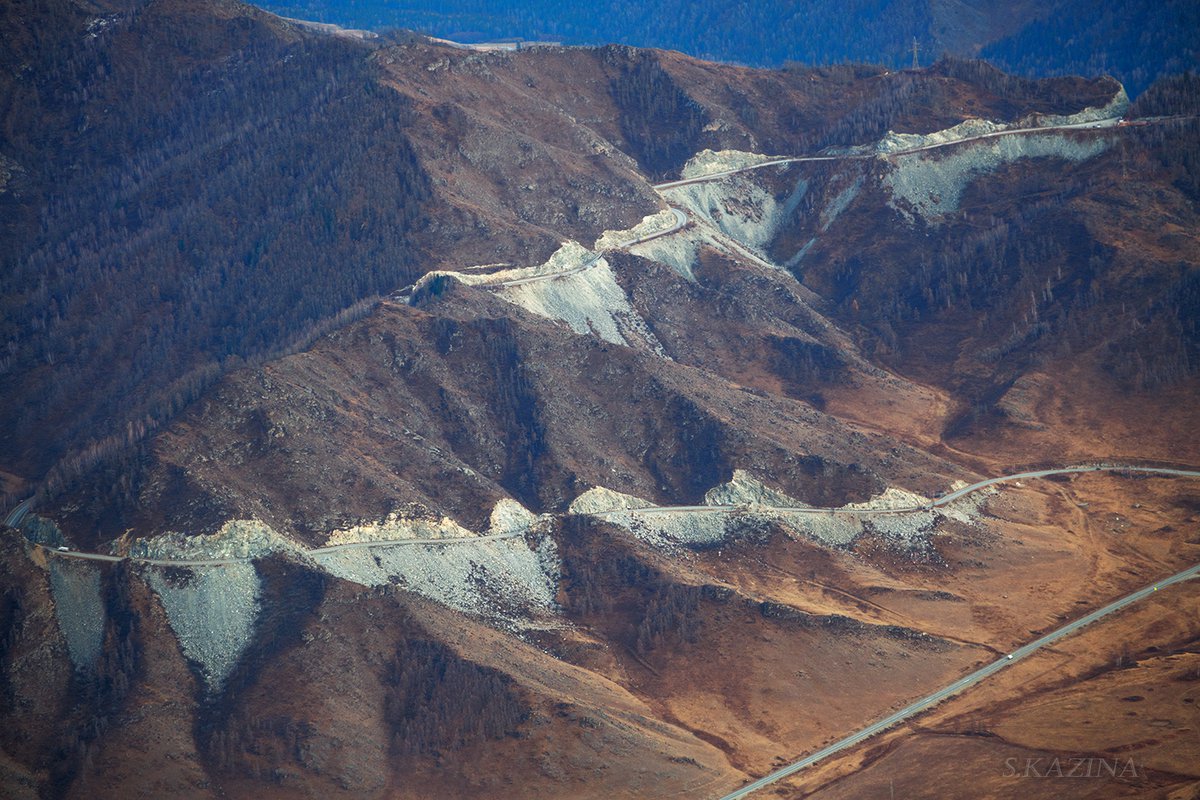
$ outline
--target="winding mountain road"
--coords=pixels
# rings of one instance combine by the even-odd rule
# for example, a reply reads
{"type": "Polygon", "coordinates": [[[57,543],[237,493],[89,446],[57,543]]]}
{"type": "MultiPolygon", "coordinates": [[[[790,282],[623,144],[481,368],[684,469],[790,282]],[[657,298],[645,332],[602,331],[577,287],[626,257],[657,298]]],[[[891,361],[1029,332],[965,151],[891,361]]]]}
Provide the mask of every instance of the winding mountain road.
{"type": "MultiPolygon", "coordinates": [[[[746,166],[653,185],[654,189],[659,191],[692,184],[713,181],[739,174],[773,166],[801,163],[842,161],[859,161],[908,155],[1000,137],[1043,134],[1056,132],[1113,128],[1126,125],[1140,125],[1185,118],[1181,117],[1150,118],[1131,123],[1114,117],[1091,121],[1039,127],[1017,128],[995,131],[886,152],[856,152],[836,154],[782,157],[746,166]]],[[[671,227],[593,254],[581,264],[566,270],[533,275],[477,285],[491,289],[511,287],[568,277],[579,274],[596,265],[606,252],[626,250],[657,238],[670,235],[684,228],[690,222],[686,211],[670,204],[669,209],[676,218],[671,227]]],[[[412,287],[406,287],[397,294],[397,299],[409,298],[412,287]]],[[[754,253],[743,252],[748,257],[759,259],[754,253]]]]}
{"type": "MultiPolygon", "coordinates": [[[[1123,123],[1116,117],[1092,121],[1042,127],[1018,128],[995,131],[888,152],[860,152],[824,155],[781,157],[751,165],[653,185],[654,189],[659,191],[692,184],[718,180],[738,174],[774,166],[800,163],[846,161],[858,161],[907,155],[1007,136],[1032,135],[1066,131],[1114,128],[1123,123]]],[[[509,287],[562,278],[581,273],[594,266],[606,252],[626,250],[657,238],[673,234],[687,225],[689,220],[686,211],[673,205],[669,207],[676,219],[671,227],[596,253],[580,265],[567,270],[499,281],[493,284],[480,284],[488,288],[509,287]]]]}
{"type": "MultiPolygon", "coordinates": [[[[651,187],[658,191],[698,183],[717,180],[734,175],[774,166],[799,163],[864,160],[912,154],[1003,136],[1024,135],[1061,131],[1115,127],[1119,123],[1116,118],[1090,122],[1034,128],[1024,128],[996,131],[884,153],[877,152],[785,157],[737,168],[679,180],[656,184],[651,187]]],[[[529,276],[480,285],[486,288],[504,288],[563,278],[581,273],[594,266],[608,252],[626,250],[655,239],[673,234],[687,225],[689,221],[686,211],[670,204],[669,209],[675,218],[671,227],[595,253],[581,264],[566,270],[529,276]]]]}
{"type": "Polygon", "coordinates": [[[1041,134],[1059,131],[1090,130],[1118,127],[1121,123],[1117,117],[1099,120],[1061,125],[1000,130],[908,148],[881,152],[877,151],[808,156],[783,157],[746,166],[653,185],[656,190],[668,189],[691,184],[716,180],[742,173],[774,166],[802,163],[841,161],[859,161],[908,155],[990,139],[1008,136],[1041,134]]]}
{"type": "MultiPolygon", "coordinates": [[[[1023,646],[874,723],[737,790],[724,796],[721,800],[737,800],[849,748],[960,693],[988,677],[1092,623],[1117,612],[1167,586],[1200,577],[1200,565],[1196,565],[1125,596],[1023,646]]],[[[902,156],[1006,136],[1033,135],[1075,130],[1092,130],[1118,127],[1122,121],[1112,118],[1073,124],[996,131],[889,152],[863,152],[778,158],[747,166],[653,185],[657,191],[714,180],[769,167],[800,163],[866,160],[902,156]]],[[[1198,470],[1102,464],[1029,471],[985,479],[955,490],[922,505],[898,508],[835,508],[754,506],[755,510],[807,514],[892,515],[926,511],[949,504],[969,494],[1002,483],[1043,478],[1063,474],[1094,472],[1150,473],[1178,477],[1200,477],[1198,470]]],[[[626,250],[657,238],[674,234],[690,223],[687,213],[678,207],[668,206],[674,218],[670,227],[593,254],[580,265],[564,271],[529,276],[489,284],[487,288],[509,287],[577,275],[596,265],[607,252],[626,250]]],[[[443,539],[407,539],[355,542],[298,551],[318,562],[324,555],[355,550],[402,546],[449,546],[474,544],[521,537],[523,532],[507,532],[501,534],[443,539]]],[[[31,544],[56,557],[106,562],[128,561],[163,567],[212,567],[248,562],[254,558],[170,559],[119,556],[62,549],[36,543],[31,544]]],[[[629,511],[646,514],[689,512],[735,512],[745,509],[741,506],[652,506],[589,513],[596,518],[629,511]]],[[[30,511],[33,496],[14,507],[3,519],[5,525],[18,528],[30,511]]]]}
{"type": "MultiPolygon", "coordinates": [[[[435,546],[472,545],[522,537],[523,531],[513,531],[504,533],[466,537],[393,539],[389,540],[352,542],[309,549],[298,549],[294,552],[319,562],[323,556],[339,552],[377,548],[405,546],[435,546]]],[[[118,556],[58,548],[40,543],[30,543],[56,557],[106,562],[126,561],[163,567],[210,567],[250,562],[264,556],[235,557],[204,559],[169,559],[135,556],[118,556]]]]}
{"type": "Polygon", "coordinates": [[[735,791],[723,796],[720,800],[738,800],[862,742],[870,737],[919,714],[948,698],[958,694],[1003,669],[1066,637],[1095,622],[1150,596],[1162,588],[1200,577],[1200,563],[1140,589],[1059,628],[966,675],[955,682],[918,700],[878,721],[735,791]]]}
{"type": "MultiPolygon", "coordinates": [[[[967,495],[998,484],[1068,474],[1096,472],[1120,472],[1149,473],[1180,477],[1200,477],[1200,470],[1108,464],[1080,465],[1023,472],[985,479],[950,492],[920,505],[886,508],[844,507],[780,506],[754,505],[749,507],[755,511],[826,515],[876,516],[905,514],[929,510],[947,505],[967,495]]],[[[678,506],[648,506],[614,509],[588,513],[589,516],[602,517],[633,511],[640,514],[706,512],[734,513],[747,510],[745,505],[682,505],[678,506]]]]}
{"type": "MultiPolygon", "coordinates": [[[[894,508],[830,508],[803,506],[752,506],[754,511],[814,514],[845,514],[863,516],[882,516],[920,512],[947,505],[969,494],[1002,483],[1043,478],[1055,475],[1096,472],[1115,472],[1157,474],[1175,477],[1200,478],[1200,470],[1104,463],[1093,465],[1078,465],[1029,471],[988,478],[960,488],[922,505],[894,508]]],[[[471,545],[521,537],[525,534],[519,530],[497,534],[437,539],[416,538],[353,542],[296,551],[300,554],[319,561],[322,556],[342,551],[401,546],[446,546],[471,545]]],[[[57,557],[108,562],[128,561],[164,567],[184,567],[217,566],[252,561],[256,557],[237,557],[206,559],[169,559],[123,556],[58,549],[48,545],[32,543],[57,557]]],[[[744,505],[699,505],[695,506],[651,506],[615,509],[593,512],[583,512],[581,516],[603,517],[632,511],[641,514],[670,513],[733,513],[747,510],[744,505]]],[[[29,511],[30,498],[9,512],[5,519],[5,525],[16,527],[29,511]]]]}
{"type": "Polygon", "coordinates": [[[479,284],[487,288],[496,288],[517,286],[542,281],[560,279],[584,272],[592,267],[609,252],[627,250],[633,247],[677,232],[688,224],[689,218],[686,212],[676,206],[668,206],[668,210],[672,213],[673,219],[671,226],[610,248],[603,249],[593,254],[581,264],[570,269],[502,281],[490,284],[479,284]]]}

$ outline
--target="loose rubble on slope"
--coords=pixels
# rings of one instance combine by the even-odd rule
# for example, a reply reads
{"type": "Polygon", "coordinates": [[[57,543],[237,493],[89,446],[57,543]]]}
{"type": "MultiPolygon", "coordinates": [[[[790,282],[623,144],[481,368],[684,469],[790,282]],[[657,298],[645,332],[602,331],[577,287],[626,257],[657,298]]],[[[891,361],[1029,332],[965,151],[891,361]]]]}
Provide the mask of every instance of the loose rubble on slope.
{"type": "Polygon", "coordinates": [[[735,469],[730,480],[711,489],[704,495],[704,504],[709,505],[730,505],[747,504],[774,507],[808,507],[805,503],[767,486],[745,470],[735,469]]]}
{"type": "Polygon", "coordinates": [[[665,209],[654,214],[647,216],[640,222],[632,228],[621,230],[606,230],[596,241],[592,249],[598,253],[608,250],[624,249],[631,243],[668,230],[675,224],[675,216],[670,209],[665,209]]]}
{"type": "Polygon", "coordinates": [[[576,334],[593,334],[610,343],[644,348],[661,355],[665,355],[661,344],[631,305],[625,292],[618,283],[607,261],[601,257],[591,267],[564,277],[505,286],[498,290],[499,296],[540,316],[565,322],[576,334]]]}
{"type": "Polygon", "coordinates": [[[1095,127],[1111,127],[1128,110],[1129,101],[1122,87],[1106,106],[1089,108],[1070,115],[1033,115],[1011,125],[976,119],[967,120],[948,129],[924,135],[888,133],[876,146],[876,153],[892,156],[892,168],[881,181],[892,196],[891,206],[912,223],[917,215],[927,222],[936,223],[944,215],[957,210],[963,191],[978,176],[995,171],[1005,164],[1022,159],[1055,158],[1077,162],[1092,158],[1110,147],[1112,142],[1102,139],[1081,141],[1063,132],[1004,134],[1014,129],[1088,125],[1095,127]],[[964,141],[976,137],[986,137],[946,152],[924,152],[918,149],[964,141]]]}
{"type": "MultiPolygon", "coordinates": [[[[787,198],[780,202],[756,181],[754,173],[734,175],[715,180],[664,188],[659,191],[674,204],[686,209],[693,221],[752,250],[762,258],[762,249],[768,245],[783,224],[795,211],[808,188],[807,181],[799,180],[787,198]]],[[[719,244],[721,240],[718,235],[714,240],[719,244]]]]}
{"type": "MultiPolygon", "coordinates": [[[[765,253],[765,248],[774,238],[785,221],[793,215],[808,190],[808,181],[800,179],[787,198],[780,203],[750,175],[731,175],[716,180],[661,188],[660,193],[673,205],[686,211],[692,224],[682,231],[630,247],[628,252],[666,265],[688,281],[695,282],[694,268],[701,250],[706,247],[771,270],[780,269],[765,253]]],[[[748,158],[756,154],[739,153],[748,158]]]]}
{"type": "Polygon", "coordinates": [[[968,185],[979,176],[995,171],[1004,165],[1021,159],[1054,158],[1077,162],[1089,159],[1108,149],[1111,143],[1098,139],[1080,141],[1061,133],[998,137],[970,143],[947,153],[927,154],[918,152],[894,157],[893,167],[882,179],[883,186],[891,193],[890,205],[911,223],[918,216],[928,223],[936,223],[945,215],[957,210],[962,194],[968,185]]]}
{"type": "Polygon", "coordinates": [[[705,149],[693,156],[682,169],[680,175],[681,179],[687,179],[747,168],[778,159],[779,157],[728,149],[714,152],[710,149],[705,149]]]}
{"type": "Polygon", "coordinates": [[[972,525],[978,520],[983,502],[996,491],[993,487],[967,496],[949,505],[934,507],[931,499],[893,486],[867,501],[832,509],[814,508],[766,485],[743,470],[736,470],[730,481],[715,487],[705,494],[705,507],[657,507],[633,497],[599,487],[582,494],[571,506],[571,512],[596,516],[621,527],[650,544],[668,549],[679,546],[710,547],[737,536],[746,529],[773,521],[794,536],[813,539],[829,546],[845,547],[864,535],[875,535],[894,546],[913,552],[924,550],[939,519],[945,518],[972,525]]]}
{"type": "MultiPolygon", "coordinates": [[[[476,614],[513,629],[545,625],[556,610],[555,599],[559,569],[555,544],[539,518],[515,501],[506,498],[498,501],[492,512],[488,530],[478,535],[445,518],[432,531],[437,533],[453,530],[453,535],[423,536],[419,542],[405,536],[389,547],[343,548],[347,542],[388,543],[382,536],[385,528],[355,527],[353,540],[347,532],[330,537],[330,548],[309,552],[319,567],[340,578],[367,586],[398,585],[463,612],[476,614]]],[[[400,530],[393,521],[390,530],[400,530]]]]}
{"type": "Polygon", "coordinates": [[[536,536],[533,547],[524,538],[490,539],[467,545],[424,544],[359,551],[335,551],[318,555],[316,559],[323,569],[340,578],[368,586],[397,585],[458,610],[478,615],[503,627],[516,630],[548,625],[555,609],[558,576],[556,548],[549,534],[536,536]]]}
{"type": "MultiPolygon", "coordinates": [[[[449,519],[408,518],[394,512],[379,522],[355,525],[331,533],[324,547],[308,551],[258,520],[230,520],[214,535],[194,536],[172,533],[135,542],[133,549],[136,557],[170,560],[251,559],[282,552],[337,577],[367,586],[398,585],[464,612],[474,613],[509,628],[545,625],[554,612],[559,568],[555,545],[541,519],[507,497],[494,506],[488,530],[478,534],[449,519]]],[[[252,630],[260,591],[253,563],[249,561],[211,566],[145,567],[149,582],[160,597],[186,654],[201,665],[211,687],[219,687],[235,664],[252,630]],[[218,610],[227,601],[232,615],[223,618],[218,610]]]]}
{"type": "Polygon", "coordinates": [[[925,134],[897,133],[889,130],[874,147],[874,152],[884,156],[921,148],[958,142],[965,139],[988,135],[1008,130],[1013,126],[1007,124],[980,119],[969,119],[949,128],[925,134]]]}
{"type": "Polygon", "coordinates": [[[48,564],[51,590],[54,598],[55,615],[66,642],[71,660],[76,669],[86,669],[92,666],[99,655],[103,641],[106,614],[101,594],[101,574],[99,565],[82,561],[63,559],[51,559],[48,564]]]}
{"type": "Polygon", "coordinates": [[[884,155],[959,142],[969,139],[997,134],[1008,131],[1101,123],[1115,124],[1116,120],[1127,112],[1130,104],[1127,94],[1122,86],[1114,95],[1110,102],[1101,107],[1090,107],[1069,115],[1034,114],[1010,124],[975,118],[969,119],[948,128],[926,134],[908,134],[889,131],[873,148],[876,153],[884,155]]]}
{"type": "MultiPolygon", "coordinates": [[[[661,345],[632,306],[624,290],[618,283],[608,263],[603,257],[575,242],[566,242],[544,263],[534,267],[507,269],[486,274],[438,271],[428,273],[416,283],[414,293],[438,279],[451,278],[465,284],[495,289],[498,296],[539,316],[564,322],[575,332],[582,335],[593,334],[611,343],[644,348],[665,356],[661,345]]],[[[614,240],[627,232],[607,232],[600,238],[614,240]]],[[[659,214],[642,221],[648,225],[660,225],[659,214]]]]}
{"type": "Polygon", "coordinates": [[[146,567],[144,577],[160,599],[185,655],[199,665],[209,692],[219,691],[237,663],[253,635],[261,600],[261,583],[254,564],[246,562],[215,566],[174,568],[146,567]]]}
{"type": "Polygon", "coordinates": [[[129,555],[134,558],[178,560],[254,559],[264,557],[273,552],[285,552],[297,555],[303,551],[297,544],[259,520],[227,520],[216,533],[205,535],[189,535],[177,532],[167,532],[151,538],[136,538],[131,545],[129,555]]]}
{"type": "Polygon", "coordinates": [[[1130,101],[1124,86],[1120,86],[1109,102],[1103,106],[1089,107],[1070,115],[1034,114],[1019,121],[1015,126],[1044,127],[1114,121],[1122,117],[1129,111],[1130,101]]]}
{"type": "Polygon", "coordinates": [[[482,533],[475,532],[446,516],[439,517],[413,516],[396,510],[377,522],[365,522],[331,532],[321,548],[305,552],[311,556],[335,547],[344,548],[359,544],[404,542],[414,544],[427,542],[466,543],[485,537],[516,536],[523,535],[538,522],[539,518],[513,499],[503,498],[496,502],[490,515],[488,529],[482,533]]]}

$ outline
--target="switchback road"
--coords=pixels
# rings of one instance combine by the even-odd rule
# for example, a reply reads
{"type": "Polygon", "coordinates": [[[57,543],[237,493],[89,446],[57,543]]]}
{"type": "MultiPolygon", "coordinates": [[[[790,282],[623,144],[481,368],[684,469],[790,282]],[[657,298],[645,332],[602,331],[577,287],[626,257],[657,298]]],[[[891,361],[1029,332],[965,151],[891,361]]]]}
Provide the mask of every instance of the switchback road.
{"type": "MultiPolygon", "coordinates": [[[[713,181],[742,173],[774,166],[801,163],[845,161],[861,161],[879,158],[888,158],[941,149],[999,137],[1043,134],[1057,132],[1113,128],[1124,125],[1142,125],[1185,118],[1181,117],[1164,117],[1125,123],[1117,117],[1071,124],[1025,128],[1017,128],[995,131],[886,152],[854,152],[837,154],[783,157],[737,168],[653,185],[656,190],[664,190],[696,183],[713,181]]],[[[607,250],[594,254],[581,264],[564,271],[534,275],[480,285],[486,288],[502,288],[561,278],[581,273],[595,265],[607,250]]],[[[625,250],[654,239],[672,234],[686,226],[689,220],[686,212],[674,206],[669,207],[676,219],[673,226],[615,247],[610,250],[625,250]]],[[[412,287],[407,287],[397,295],[402,298],[412,287]]]]}

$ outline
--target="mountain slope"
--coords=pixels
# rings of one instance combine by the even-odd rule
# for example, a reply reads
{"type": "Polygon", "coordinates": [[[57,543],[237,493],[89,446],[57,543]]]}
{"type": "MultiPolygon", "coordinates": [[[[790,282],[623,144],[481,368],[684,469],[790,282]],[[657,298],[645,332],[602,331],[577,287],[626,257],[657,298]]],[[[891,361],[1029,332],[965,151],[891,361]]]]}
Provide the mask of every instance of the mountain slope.
{"type": "MultiPolygon", "coordinates": [[[[117,13],[75,60],[32,45],[41,36],[66,52],[91,23],[68,3],[18,17],[30,70],[5,75],[9,202],[12,266],[6,285],[5,481],[38,490],[0,539],[0,786],[11,796],[436,797],[718,796],[940,687],[1108,599],[1200,560],[1193,479],[1117,468],[967,486],[1031,463],[1199,461],[1195,308],[1197,135],[1192,81],[1163,83],[1133,107],[1111,79],[1027,81],[974,62],[945,61],[920,73],[864,68],[754,70],[622,47],[479,54],[411,37],[368,39],[299,26],[235,4],[157,0],[117,13]],[[175,382],[218,356],[184,392],[175,382]],[[198,231],[212,234],[198,250],[179,246],[198,231]],[[42,137],[19,109],[46,117],[42,137]]],[[[1164,770],[1135,787],[1183,791],[1191,774],[1179,747],[1143,744],[1164,770]]],[[[1149,607],[1144,639],[1158,641],[1165,608],[1149,607]]],[[[1114,649],[1119,635],[1089,630],[1114,649]]]]}
{"type": "Polygon", "coordinates": [[[485,56],[410,40],[397,46],[316,32],[238,5],[205,6],[156,0],[88,19],[69,3],[51,3],[61,17],[13,17],[14,40],[31,31],[46,41],[4,84],[8,131],[2,153],[14,178],[1,196],[18,220],[4,249],[6,400],[0,418],[4,469],[14,496],[48,477],[55,485],[138,442],[230,369],[296,350],[434,266],[541,260],[563,239],[590,241],[607,228],[626,228],[661,206],[641,176],[670,177],[698,150],[730,147],[785,153],[871,140],[889,130],[928,131],[952,124],[970,112],[1006,119],[1019,108],[1063,113],[1112,93],[1105,83],[1036,85],[950,73],[934,78],[839,69],[812,73],[751,71],[623,48],[485,56]],[[954,105],[964,94],[978,98],[969,112],[954,105]]]}

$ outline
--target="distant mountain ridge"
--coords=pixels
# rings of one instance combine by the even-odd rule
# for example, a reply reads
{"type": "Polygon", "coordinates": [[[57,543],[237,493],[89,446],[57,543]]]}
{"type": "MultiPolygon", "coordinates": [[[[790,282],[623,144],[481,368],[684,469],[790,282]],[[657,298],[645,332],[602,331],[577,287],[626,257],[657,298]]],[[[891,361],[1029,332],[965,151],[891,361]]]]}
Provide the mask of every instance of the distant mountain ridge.
{"type": "Polygon", "coordinates": [[[466,42],[519,38],[577,44],[617,43],[678,50],[702,58],[761,66],[780,66],[792,60],[803,64],[876,63],[895,68],[911,65],[914,38],[918,46],[918,63],[926,66],[944,54],[985,58],[1004,70],[1030,76],[1113,74],[1135,95],[1160,76],[1196,69],[1200,52],[1200,8],[1187,0],[1139,0],[1116,4],[1087,0],[1055,0],[1049,3],[930,0],[814,0],[803,4],[775,1],[747,4],[730,0],[668,1],[652,4],[613,0],[599,4],[542,0],[445,0],[417,0],[402,5],[382,0],[265,0],[260,6],[285,15],[361,28],[399,27],[466,42]]]}

